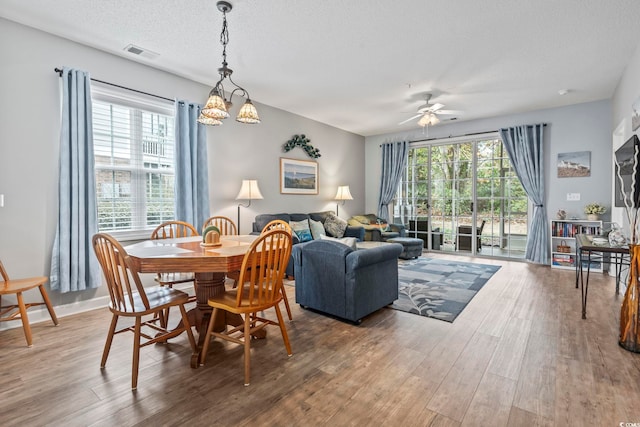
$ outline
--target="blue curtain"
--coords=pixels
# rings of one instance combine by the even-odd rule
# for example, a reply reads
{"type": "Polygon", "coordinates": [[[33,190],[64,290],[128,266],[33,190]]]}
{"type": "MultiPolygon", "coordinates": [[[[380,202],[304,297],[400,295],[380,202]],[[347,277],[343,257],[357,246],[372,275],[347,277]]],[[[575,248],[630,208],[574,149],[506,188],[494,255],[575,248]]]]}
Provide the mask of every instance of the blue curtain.
{"type": "Polygon", "coordinates": [[[515,171],[529,198],[534,204],[533,216],[526,246],[525,258],[530,261],[543,264],[548,264],[550,254],[549,233],[546,209],[544,205],[545,196],[544,173],[543,144],[543,124],[534,124],[501,129],[500,134],[504,145],[514,167],[515,171]]]}
{"type": "Polygon", "coordinates": [[[382,161],[380,186],[378,208],[378,216],[390,223],[388,212],[388,205],[393,201],[408,157],[409,144],[406,140],[401,142],[387,143],[382,145],[382,161]]]}
{"type": "Polygon", "coordinates": [[[52,253],[50,281],[51,288],[62,292],[78,291],[98,287],[101,283],[100,268],[92,248],[92,237],[98,231],[94,165],[90,77],[87,72],[64,67],[62,73],[62,114],[60,144],[59,175],[59,204],[58,221],[52,253]]]}
{"type": "Polygon", "coordinates": [[[209,217],[209,205],[207,144],[205,127],[197,122],[201,106],[184,101],[176,101],[176,170],[175,195],[176,219],[187,222],[193,225],[199,230],[209,217]]]}

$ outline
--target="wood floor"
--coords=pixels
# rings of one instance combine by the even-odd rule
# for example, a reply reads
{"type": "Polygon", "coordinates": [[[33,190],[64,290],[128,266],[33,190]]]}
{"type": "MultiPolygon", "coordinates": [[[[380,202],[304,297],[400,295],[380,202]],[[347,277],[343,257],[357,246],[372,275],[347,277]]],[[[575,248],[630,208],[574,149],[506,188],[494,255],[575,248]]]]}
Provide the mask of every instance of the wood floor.
{"type": "MultiPolygon", "coordinates": [[[[213,341],[205,367],[190,369],[188,340],[183,336],[166,345],[142,348],[138,391],[130,391],[132,335],[117,335],[105,370],[98,367],[110,316],[106,308],[63,318],[57,328],[46,322],[33,325],[34,348],[26,348],[21,328],[0,332],[0,423],[4,426],[83,426],[176,425],[363,426],[617,426],[621,423],[640,423],[640,355],[627,352],[617,345],[619,307],[622,296],[615,296],[613,278],[598,273],[592,276],[587,320],[580,319],[580,291],[574,287],[573,273],[523,263],[478,259],[474,261],[503,265],[452,324],[389,309],[380,310],[356,326],[293,306],[294,321],[286,321],[294,355],[288,359],[277,328],[270,327],[267,339],[253,341],[251,386],[243,387],[243,348],[213,341]]],[[[288,287],[290,301],[294,301],[294,287],[288,287]]]]}

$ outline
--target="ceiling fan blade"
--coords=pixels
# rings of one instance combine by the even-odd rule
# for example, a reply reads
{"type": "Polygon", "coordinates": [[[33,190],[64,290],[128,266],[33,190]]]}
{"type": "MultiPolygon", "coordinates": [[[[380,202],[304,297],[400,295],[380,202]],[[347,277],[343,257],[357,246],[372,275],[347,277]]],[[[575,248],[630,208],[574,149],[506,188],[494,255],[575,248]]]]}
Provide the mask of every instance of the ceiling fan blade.
{"type": "Polygon", "coordinates": [[[399,123],[397,124],[400,125],[404,124],[421,116],[423,115],[421,114],[416,114],[418,115],[414,115],[414,116],[399,123]]]}
{"type": "Polygon", "coordinates": [[[444,104],[438,103],[431,105],[429,109],[429,110],[433,112],[439,110],[444,107],[444,104]]]}
{"type": "Polygon", "coordinates": [[[434,111],[435,114],[439,114],[454,115],[463,114],[463,112],[458,110],[437,110],[439,111],[434,111]]]}

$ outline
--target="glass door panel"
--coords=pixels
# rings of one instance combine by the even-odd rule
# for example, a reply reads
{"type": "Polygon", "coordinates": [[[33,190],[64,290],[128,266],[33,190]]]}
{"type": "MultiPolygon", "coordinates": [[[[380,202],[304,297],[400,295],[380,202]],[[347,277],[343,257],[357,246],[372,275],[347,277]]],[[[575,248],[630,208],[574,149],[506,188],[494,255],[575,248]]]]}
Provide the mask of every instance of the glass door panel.
{"type": "Polygon", "coordinates": [[[409,236],[421,238],[424,242],[424,247],[431,250],[453,251],[492,256],[523,257],[526,240],[528,200],[512,168],[501,141],[497,138],[454,143],[436,144],[411,148],[405,174],[398,190],[395,207],[395,218],[408,226],[409,236]]]}

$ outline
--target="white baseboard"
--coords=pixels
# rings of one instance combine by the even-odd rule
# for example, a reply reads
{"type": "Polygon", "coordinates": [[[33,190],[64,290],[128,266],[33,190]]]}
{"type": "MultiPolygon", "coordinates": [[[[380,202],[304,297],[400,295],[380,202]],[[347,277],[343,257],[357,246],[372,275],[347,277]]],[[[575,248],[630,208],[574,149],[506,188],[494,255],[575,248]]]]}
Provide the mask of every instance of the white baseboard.
{"type": "MultiPolygon", "coordinates": [[[[59,320],[64,317],[98,309],[103,309],[107,310],[109,303],[109,296],[103,296],[88,300],[76,302],[64,305],[54,306],[54,310],[59,320]]],[[[28,310],[29,323],[33,324],[41,322],[52,322],[45,304],[28,310]]],[[[22,321],[20,319],[4,322],[0,322],[0,331],[5,330],[22,327],[22,321]]],[[[188,292],[193,292],[193,284],[183,284],[173,288],[188,292]]]]}

